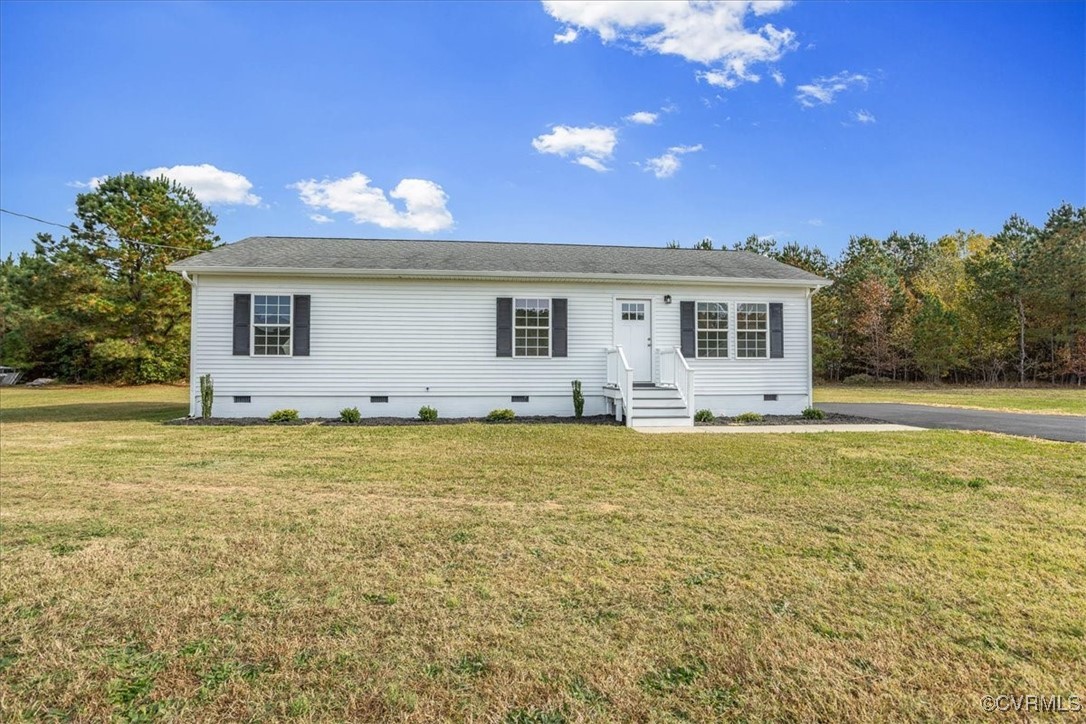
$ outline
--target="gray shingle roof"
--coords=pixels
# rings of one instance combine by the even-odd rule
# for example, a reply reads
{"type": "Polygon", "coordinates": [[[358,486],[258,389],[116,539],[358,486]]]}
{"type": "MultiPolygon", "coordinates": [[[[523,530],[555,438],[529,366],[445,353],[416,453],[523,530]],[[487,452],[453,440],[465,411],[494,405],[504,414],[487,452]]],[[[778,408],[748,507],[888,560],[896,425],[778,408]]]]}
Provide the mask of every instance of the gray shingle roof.
{"type": "Polygon", "coordinates": [[[475,273],[541,276],[615,277],[638,276],[681,277],[704,277],[708,279],[758,279],[818,283],[826,281],[815,275],[751,252],[616,246],[498,242],[277,237],[250,237],[175,263],[169,267],[174,271],[297,270],[344,272],[369,270],[465,274],[475,273]]]}

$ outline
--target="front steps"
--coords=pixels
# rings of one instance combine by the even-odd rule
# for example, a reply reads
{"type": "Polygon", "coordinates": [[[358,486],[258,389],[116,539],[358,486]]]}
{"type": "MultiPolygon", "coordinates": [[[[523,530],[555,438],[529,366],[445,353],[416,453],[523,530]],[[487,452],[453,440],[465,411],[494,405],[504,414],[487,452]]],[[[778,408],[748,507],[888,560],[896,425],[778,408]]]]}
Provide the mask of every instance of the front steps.
{"type": "Polygon", "coordinates": [[[692,427],[692,418],[679,390],[674,387],[634,385],[631,409],[632,426],[636,428],[661,427],[692,427]]]}

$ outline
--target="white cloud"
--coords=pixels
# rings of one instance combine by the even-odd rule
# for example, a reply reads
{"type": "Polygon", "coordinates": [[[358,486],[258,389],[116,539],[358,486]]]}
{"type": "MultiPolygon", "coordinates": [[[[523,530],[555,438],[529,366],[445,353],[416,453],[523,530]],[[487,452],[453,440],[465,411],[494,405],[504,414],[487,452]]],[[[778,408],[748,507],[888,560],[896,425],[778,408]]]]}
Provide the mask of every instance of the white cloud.
{"type": "Polygon", "coordinates": [[[574,162],[600,172],[608,170],[603,162],[612,156],[617,140],[616,128],[595,126],[587,127],[576,127],[557,125],[552,127],[551,133],[541,135],[532,140],[532,145],[538,152],[566,157],[575,156],[574,162]]]}
{"type": "Polygon", "coordinates": [[[96,176],[85,182],[81,181],[75,181],[67,182],[66,185],[73,188],[82,189],[97,189],[101,182],[105,180],[108,176],[96,176]]]}
{"type": "Polygon", "coordinates": [[[863,124],[872,124],[876,123],[876,119],[874,115],[868,111],[862,109],[853,113],[853,116],[856,121],[863,124]]]}
{"type": "Polygon", "coordinates": [[[690,153],[698,152],[704,149],[700,143],[696,145],[670,147],[665,153],[660,156],[648,159],[645,164],[645,170],[650,171],[659,179],[668,178],[672,176],[680,169],[682,164],[680,156],[690,153]]]}
{"type": "Polygon", "coordinates": [[[200,201],[207,204],[240,204],[254,206],[260,204],[261,198],[251,193],[253,185],[244,175],[222,170],[210,164],[197,165],[179,165],[171,167],[160,167],[147,170],[142,175],[154,178],[164,176],[192,190],[200,201]]]}
{"type": "Polygon", "coordinates": [[[598,172],[605,172],[611,170],[601,162],[594,158],[587,156],[583,156],[576,158],[574,162],[598,172]]]}
{"type": "Polygon", "coordinates": [[[868,76],[856,73],[851,73],[846,70],[832,76],[816,78],[811,83],[797,86],[796,100],[803,106],[809,108],[818,105],[824,105],[833,103],[837,94],[858,86],[866,88],[870,80],[868,76]]]}
{"type": "Polygon", "coordinates": [[[449,228],[453,223],[453,217],[446,207],[448,198],[441,186],[431,181],[422,179],[403,179],[386,195],[383,190],[370,185],[370,179],[362,173],[357,172],[345,178],[319,181],[312,179],[299,181],[287,187],[297,190],[303,203],[314,209],[350,214],[355,224],[372,223],[386,229],[411,229],[421,232],[431,232],[449,228]],[[397,209],[390,199],[403,200],[404,210],[397,209]]]}
{"type": "Polygon", "coordinates": [[[321,224],[333,223],[334,219],[323,214],[316,213],[318,214],[312,214],[308,217],[316,223],[321,224]]]}
{"type": "Polygon", "coordinates": [[[676,55],[709,68],[696,76],[713,86],[733,88],[743,82],[757,82],[761,77],[750,69],[753,65],[774,62],[796,46],[795,33],[788,29],[779,29],[769,23],[756,27],[746,27],[747,16],[759,17],[780,11],[789,3],[777,0],[729,2],[640,2],[633,0],[543,0],[544,11],[570,28],[578,28],[596,33],[604,43],[620,42],[629,45],[634,52],[645,51],[668,55],[676,55]]]}
{"type": "Polygon", "coordinates": [[[558,33],[554,34],[553,39],[554,43],[559,44],[568,44],[574,42],[577,38],[579,34],[575,28],[569,27],[562,33],[558,33]]]}
{"type": "Polygon", "coordinates": [[[821,218],[813,218],[806,221],[807,224],[813,227],[821,227],[825,224],[821,218]]]}
{"type": "Polygon", "coordinates": [[[655,113],[646,111],[639,111],[625,117],[625,120],[632,123],[646,125],[654,125],[659,117],[659,113],[655,113]]]}
{"type": "Polygon", "coordinates": [[[777,84],[779,86],[783,86],[785,83],[785,77],[781,71],[773,69],[770,74],[773,79],[777,84]]]}

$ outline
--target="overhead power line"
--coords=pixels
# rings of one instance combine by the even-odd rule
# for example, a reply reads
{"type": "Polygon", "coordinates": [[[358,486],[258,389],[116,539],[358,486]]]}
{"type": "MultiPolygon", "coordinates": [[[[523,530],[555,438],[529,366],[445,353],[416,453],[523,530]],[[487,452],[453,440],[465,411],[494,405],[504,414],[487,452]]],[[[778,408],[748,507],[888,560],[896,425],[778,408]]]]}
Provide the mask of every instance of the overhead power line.
{"type": "MultiPolygon", "coordinates": [[[[130,239],[123,239],[113,234],[106,233],[105,236],[121,243],[129,243],[140,244],[153,247],[183,251],[191,253],[198,253],[200,250],[187,247],[181,247],[130,239]]],[[[34,216],[0,208],[0,212],[14,216],[23,218],[44,224],[64,229],[74,233],[72,226],[51,221],[34,216]]]]}

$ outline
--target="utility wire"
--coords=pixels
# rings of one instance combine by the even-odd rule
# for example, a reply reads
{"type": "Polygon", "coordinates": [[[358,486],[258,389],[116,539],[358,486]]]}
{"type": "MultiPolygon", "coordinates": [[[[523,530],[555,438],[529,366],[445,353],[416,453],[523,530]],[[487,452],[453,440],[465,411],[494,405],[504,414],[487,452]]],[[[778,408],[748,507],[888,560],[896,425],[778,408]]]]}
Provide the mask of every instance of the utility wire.
{"type": "MultiPolygon", "coordinates": [[[[116,241],[123,243],[129,243],[140,244],[153,247],[169,249],[194,253],[199,253],[201,250],[188,247],[181,247],[161,244],[139,240],[124,239],[112,234],[104,233],[103,235],[116,241]]],[[[0,208],[0,212],[14,216],[23,218],[44,224],[62,228],[70,232],[75,233],[73,226],[66,225],[26,214],[10,211],[6,209],[0,208]]]]}

